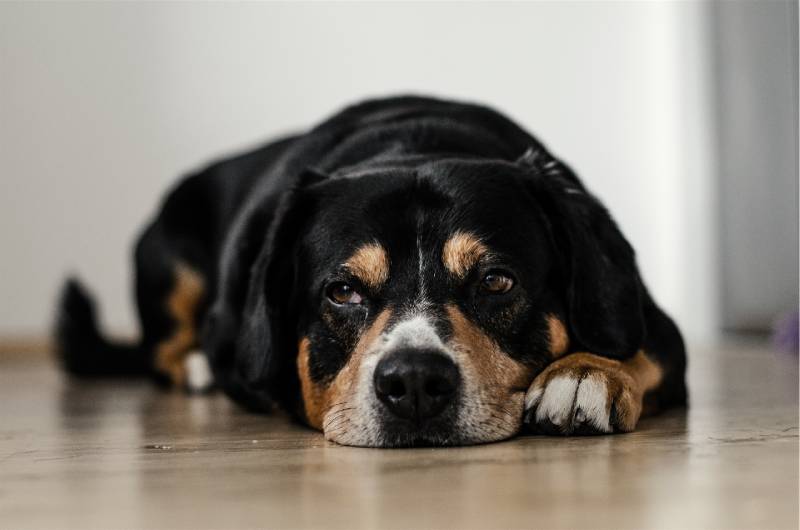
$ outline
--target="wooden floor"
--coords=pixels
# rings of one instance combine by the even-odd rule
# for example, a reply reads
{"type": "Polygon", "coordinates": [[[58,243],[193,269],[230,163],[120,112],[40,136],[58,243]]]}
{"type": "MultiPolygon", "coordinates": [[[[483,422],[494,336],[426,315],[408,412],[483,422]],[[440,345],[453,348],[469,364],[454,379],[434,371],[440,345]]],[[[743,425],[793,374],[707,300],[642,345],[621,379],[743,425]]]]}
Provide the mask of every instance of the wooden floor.
{"type": "Polygon", "coordinates": [[[42,355],[4,353],[0,363],[0,528],[459,528],[798,528],[798,358],[769,352],[765,347],[740,345],[734,347],[692,350],[690,376],[693,407],[642,422],[638,433],[588,438],[525,437],[493,445],[448,449],[379,450],[339,447],[281,417],[254,416],[236,409],[223,396],[193,397],[158,391],[143,382],[69,382],[42,355]]]}

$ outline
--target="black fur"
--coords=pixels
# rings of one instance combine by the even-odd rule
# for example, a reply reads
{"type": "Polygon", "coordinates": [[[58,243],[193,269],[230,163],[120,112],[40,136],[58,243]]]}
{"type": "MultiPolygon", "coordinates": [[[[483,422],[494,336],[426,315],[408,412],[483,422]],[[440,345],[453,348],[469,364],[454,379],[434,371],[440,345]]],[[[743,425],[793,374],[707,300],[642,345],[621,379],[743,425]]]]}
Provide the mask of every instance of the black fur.
{"type": "Polygon", "coordinates": [[[148,373],[150,369],[147,359],[139,345],[110,343],[102,337],[97,327],[94,304],[90,297],[75,279],[71,279],[65,285],[61,296],[59,317],[56,327],[57,339],[56,343],[58,356],[66,370],[78,376],[123,376],[148,373]]]}
{"type": "Polygon", "coordinates": [[[198,322],[217,383],[241,404],[262,411],[277,401],[289,410],[300,413],[298,376],[295,367],[298,339],[313,336],[312,376],[322,381],[335,375],[354,341],[351,323],[373,318],[389,301],[398,306],[419,287],[408,271],[415,262],[418,242],[440,249],[447,235],[458,229],[476,232],[497,252],[497,264],[514,272],[520,287],[507,297],[487,300],[474,295],[474,278],[455,286],[434,259],[427,273],[441,280],[428,295],[433,301],[455,303],[517,359],[540,369],[546,364],[547,332],[544,314],[555,314],[567,322],[571,347],[623,360],[645,345],[663,367],[668,378],[656,395],[661,407],[685,402],[683,343],[673,322],[654,304],[638,273],[634,253],[603,206],[589,194],[569,168],[550,154],[537,140],[502,115],[481,106],[416,97],[371,100],[346,109],[305,134],[280,140],[250,153],[218,162],[184,180],[169,194],[158,215],[141,237],[136,250],[136,292],[143,332],[140,343],[132,347],[109,343],[97,331],[90,302],[75,283],[66,287],[57,338],[66,369],[81,374],[152,373],[152,351],[174,326],[164,308],[176,261],[185,262],[204,276],[207,289],[198,322]],[[370,293],[369,312],[332,313],[321,295],[334,267],[362,243],[376,239],[387,245],[392,260],[393,281],[382,292],[370,293]]]}

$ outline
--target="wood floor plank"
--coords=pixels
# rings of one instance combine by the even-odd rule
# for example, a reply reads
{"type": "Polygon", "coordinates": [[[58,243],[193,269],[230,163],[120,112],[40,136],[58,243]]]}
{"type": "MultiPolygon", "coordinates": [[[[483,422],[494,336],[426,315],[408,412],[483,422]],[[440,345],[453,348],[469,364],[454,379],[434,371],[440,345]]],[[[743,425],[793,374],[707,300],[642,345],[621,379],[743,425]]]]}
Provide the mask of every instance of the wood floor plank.
{"type": "Polygon", "coordinates": [[[0,528],[713,528],[798,528],[798,358],[772,353],[763,345],[740,345],[692,350],[690,368],[691,408],[644,420],[637,432],[627,435],[581,438],[521,437],[507,442],[474,447],[441,449],[382,450],[339,447],[280,415],[256,416],[239,410],[220,395],[194,397],[160,391],[145,382],[71,380],[61,374],[47,356],[0,355],[0,528]]]}

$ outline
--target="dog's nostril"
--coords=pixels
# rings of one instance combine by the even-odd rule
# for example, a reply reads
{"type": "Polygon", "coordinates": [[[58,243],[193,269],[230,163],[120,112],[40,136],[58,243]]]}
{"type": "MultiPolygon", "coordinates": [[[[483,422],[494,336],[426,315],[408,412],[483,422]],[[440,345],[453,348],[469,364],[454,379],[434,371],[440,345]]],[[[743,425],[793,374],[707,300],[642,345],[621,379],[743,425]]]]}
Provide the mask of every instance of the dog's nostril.
{"type": "Polygon", "coordinates": [[[430,396],[437,397],[441,396],[443,397],[453,393],[455,390],[455,386],[453,382],[443,377],[433,376],[426,381],[424,385],[424,392],[430,396]]]}
{"type": "Polygon", "coordinates": [[[378,379],[376,384],[378,392],[392,398],[400,398],[406,394],[406,387],[401,377],[397,376],[390,376],[378,379]]]}

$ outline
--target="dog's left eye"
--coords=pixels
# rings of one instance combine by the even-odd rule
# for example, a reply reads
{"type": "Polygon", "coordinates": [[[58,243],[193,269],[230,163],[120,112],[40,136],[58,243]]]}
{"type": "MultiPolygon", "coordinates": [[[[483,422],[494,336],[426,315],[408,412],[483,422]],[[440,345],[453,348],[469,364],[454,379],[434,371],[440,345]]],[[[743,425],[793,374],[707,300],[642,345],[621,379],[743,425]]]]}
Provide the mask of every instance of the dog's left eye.
{"type": "Polygon", "coordinates": [[[350,284],[343,282],[336,282],[327,287],[327,297],[333,302],[340,305],[359,304],[363,301],[361,296],[350,284]]]}
{"type": "Polygon", "coordinates": [[[490,272],[483,277],[480,284],[480,290],[485,293],[490,294],[502,294],[508,292],[514,285],[514,280],[510,276],[497,272],[490,272]]]}

